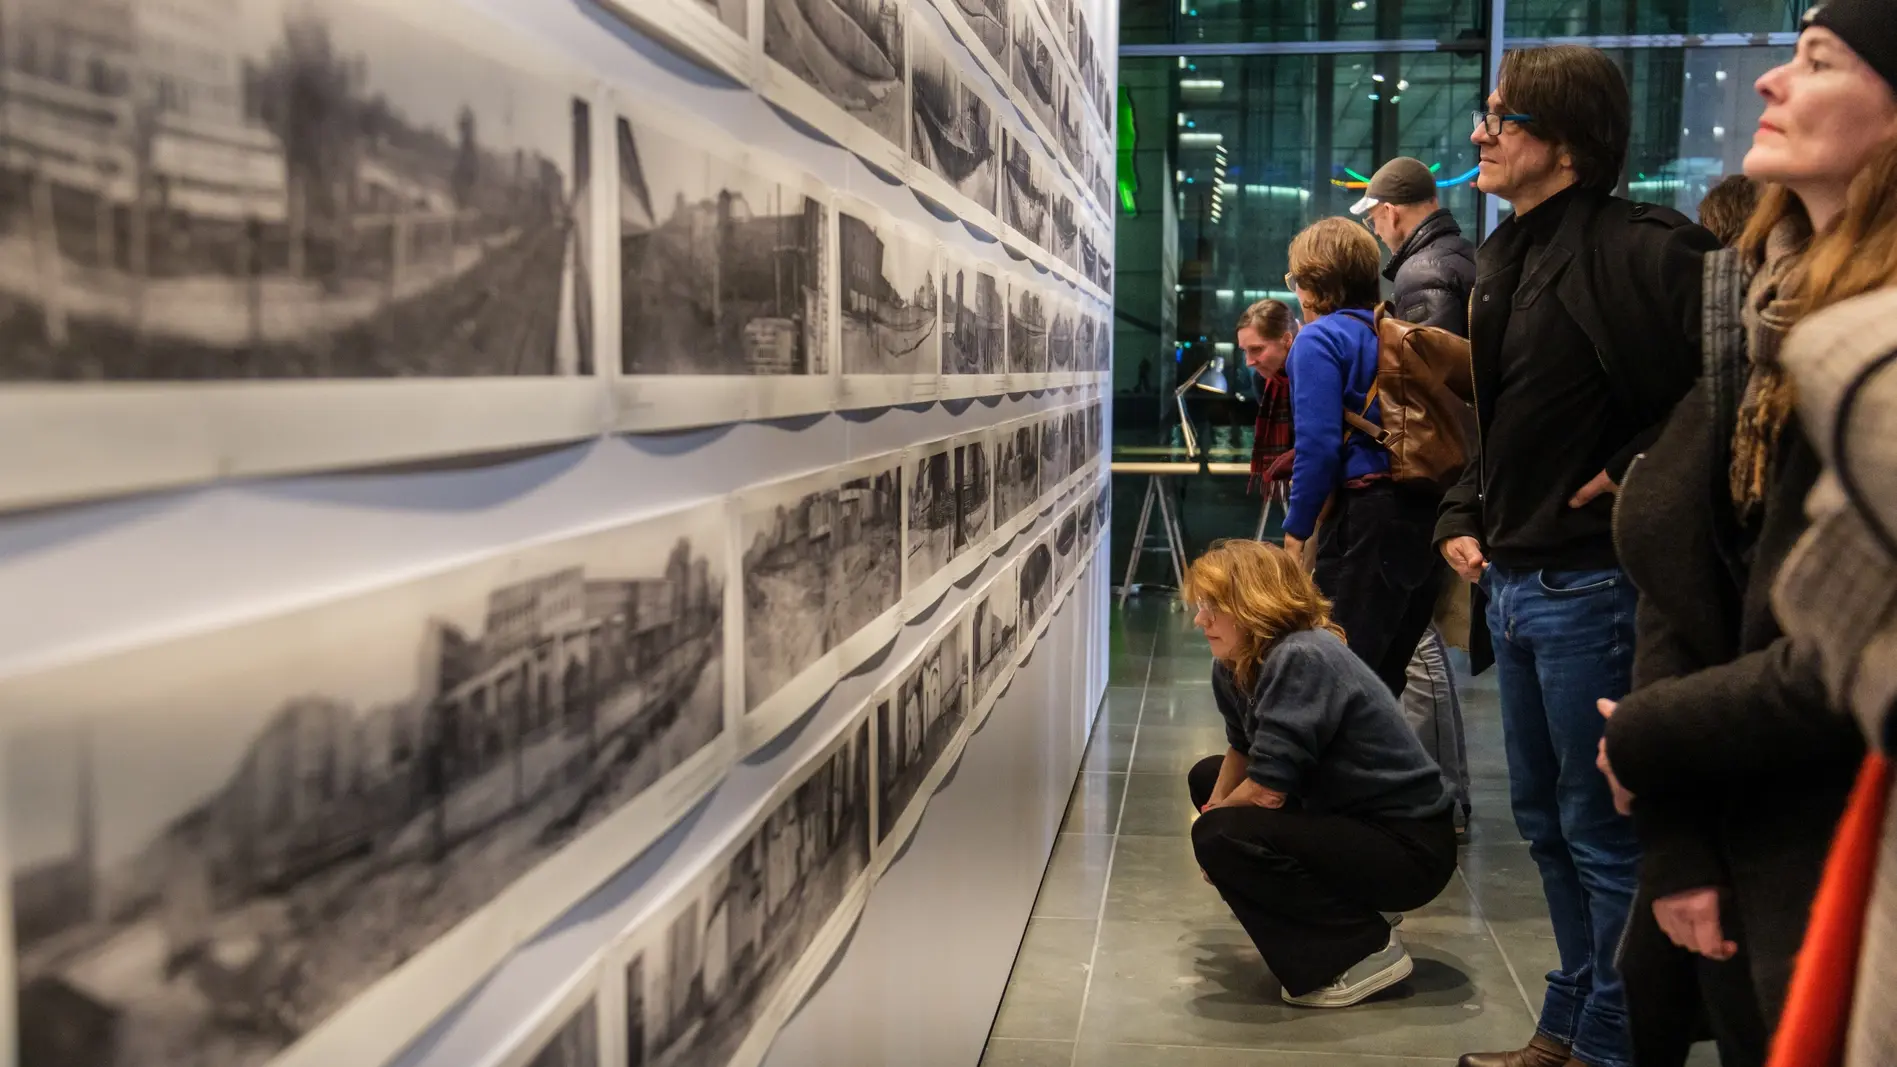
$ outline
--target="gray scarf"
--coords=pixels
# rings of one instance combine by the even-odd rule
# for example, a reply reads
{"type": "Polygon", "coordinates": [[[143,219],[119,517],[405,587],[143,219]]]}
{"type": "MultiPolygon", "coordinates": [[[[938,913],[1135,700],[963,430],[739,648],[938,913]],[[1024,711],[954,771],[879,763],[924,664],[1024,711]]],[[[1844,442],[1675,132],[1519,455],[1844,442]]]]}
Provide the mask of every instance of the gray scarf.
{"type": "Polygon", "coordinates": [[[1795,404],[1795,391],[1779,360],[1783,340],[1796,319],[1801,282],[1800,261],[1812,235],[1808,223],[1800,216],[1783,219],[1768,237],[1762,264],[1751,279],[1743,312],[1750,372],[1741,404],[1732,452],[1730,480],[1733,499],[1743,515],[1758,505],[1763,498],[1770,464],[1780,433],[1795,404]]]}

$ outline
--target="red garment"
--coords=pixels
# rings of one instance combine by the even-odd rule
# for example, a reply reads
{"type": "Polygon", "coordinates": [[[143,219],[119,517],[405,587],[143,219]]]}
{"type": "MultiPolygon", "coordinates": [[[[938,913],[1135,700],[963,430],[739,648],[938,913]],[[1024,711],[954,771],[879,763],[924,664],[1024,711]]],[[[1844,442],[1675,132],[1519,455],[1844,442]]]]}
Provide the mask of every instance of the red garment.
{"type": "Polygon", "coordinates": [[[1889,787],[1890,766],[1883,756],[1872,753],[1863,764],[1852,797],[1837,829],[1767,1067],[1831,1067],[1843,1060],[1865,923],[1875,873],[1889,787]]]}
{"type": "Polygon", "coordinates": [[[1251,465],[1251,477],[1248,490],[1260,489],[1265,482],[1290,481],[1292,474],[1294,435],[1290,386],[1287,375],[1281,373],[1263,379],[1262,384],[1251,465]]]}

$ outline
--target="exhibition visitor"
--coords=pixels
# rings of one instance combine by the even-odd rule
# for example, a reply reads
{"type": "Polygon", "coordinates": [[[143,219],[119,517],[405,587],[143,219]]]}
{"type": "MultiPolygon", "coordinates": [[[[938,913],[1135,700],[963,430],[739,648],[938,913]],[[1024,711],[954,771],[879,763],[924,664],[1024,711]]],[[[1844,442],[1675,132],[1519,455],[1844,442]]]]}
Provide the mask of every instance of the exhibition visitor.
{"type": "Polygon", "coordinates": [[[1317,1008],[1346,1008],[1407,978],[1414,965],[1393,928],[1402,911],[1428,905],[1453,877],[1457,860],[1450,801],[1437,768],[1401,716],[1394,695],[1346,644],[1306,569],[1284,549],[1259,540],[1217,541],[1189,567],[1181,592],[1213,655],[1212,692],[1230,744],[1224,755],[1207,756],[1189,771],[1187,785],[1197,817],[1190,834],[1197,863],[1251,937],[1290,1005],[1317,1008]]]}
{"type": "Polygon", "coordinates": [[[1559,953],[1530,1043],[1514,1051],[1466,1055],[1462,1067],[1631,1067],[1632,1053],[1616,953],[1635,890],[1640,855],[1632,821],[1618,813],[1607,781],[1593,769],[1604,724],[1596,701],[1622,697],[1631,686],[1636,592],[1619,568],[1612,531],[1613,488],[1699,374],[1698,311],[1702,256],[1718,242],[1678,212],[1614,197],[1627,151],[1631,107],[1626,82],[1610,57],[1590,47],[1554,46],[1507,53],[1486,107],[1474,115],[1480,191],[1507,201],[1514,211],[1480,247],[1470,326],[1479,437],[1475,458],[1445,501],[1435,536],[1447,561],[1487,594],[1513,814],[1538,869],[1559,953]]]}

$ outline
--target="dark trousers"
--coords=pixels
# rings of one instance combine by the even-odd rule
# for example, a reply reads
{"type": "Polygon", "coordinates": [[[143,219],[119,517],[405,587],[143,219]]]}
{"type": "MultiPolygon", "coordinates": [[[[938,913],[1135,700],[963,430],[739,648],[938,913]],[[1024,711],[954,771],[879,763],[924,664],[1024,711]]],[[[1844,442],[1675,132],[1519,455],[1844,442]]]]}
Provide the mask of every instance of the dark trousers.
{"type": "Polygon", "coordinates": [[[1432,618],[1445,565],[1432,544],[1439,500],[1433,493],[1417,493],[1385,481],[1337,491],[1332,512],[1318,531],[1314,578],[1321,592],[1332,601],[1332,619],[1344,630],[1348,645],[1399,697],[1407,684],[1407,667],[1432,618]]]}
{"type": "Polygon", "coordinates": [[[1741,947],[1738,955],[1726,962],[1713,961],[1675,946],[1660,928],[1652,912],[1652,897],[1642,890],[1629,916],[1618,962],[1625,990],[1634,1063],[1642,1067],[1682,1067],[1694,1042],[1708,1036],[1718,1044],[1720,1067],[1763,1067],[1769,1050],[1770,1034],[1759,1005],[1747,951],[1748,943],[1733,907],[1722,908],[1722,933],[1741,947]]]}
{"type": "MultiPolygon", "coordinates": [[[[1199,864],[1250,936],[1268,967],[1293,997],[1321,988],[1387,944],[1391,928],[1379,912],[1405,911],[1427,905],[1445,888],[1457,865],[1452,812],[1427,820],[1370,819],[1248,806],[1212,809],[1195,820],[1191,838],[1199,864]]],[[[1204,806],[1215,789],[1223,755],[1202,759],[1187,775],[1194,811],[1204,806]]]]}

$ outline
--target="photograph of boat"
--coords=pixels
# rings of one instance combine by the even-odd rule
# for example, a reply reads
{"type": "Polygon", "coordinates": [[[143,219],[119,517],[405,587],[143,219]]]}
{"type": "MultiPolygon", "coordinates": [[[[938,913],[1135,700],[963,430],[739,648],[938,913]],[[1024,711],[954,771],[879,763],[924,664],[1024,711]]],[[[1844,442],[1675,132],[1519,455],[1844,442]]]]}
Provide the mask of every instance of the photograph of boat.
{"type": "Polygon", "coordinates": [[[910,152],[912,160],[925,166],[982,209],[994,212],[999,180],[1000,138],[996,112],[973,79],[967,78],[953,60],[951,50],[941,46],[931,33],[918,26],[912,34],[911,74],[913,107],[911,113],[910,152]]]}
{"type": "Polygon", "coordinates": [[[839,275],[841,290],[841,369],[845,375],[923,375],[940,373],[941,338],[937,320],[940,292],[936,277],[934,248],[911,230],[892,220],[871,217],[867,211],[839,210],[839,275]]]}
{"type": "Polygon", "coordinates": [[[907,103],[904,78],[904,5],[896,0],[765,0],[764,54],[890,143],[902,147],[907,103]]]}
{"type": "Polygon", "coordinates": [[[1024,137],[1011,131],[1004,134],[1004,155],[1001,219],[1011,228],[1038,247],[1047,242],[1049,194],[1044,182],[1045,173],[1035,156],[1030,137],[1024,137]]]}

